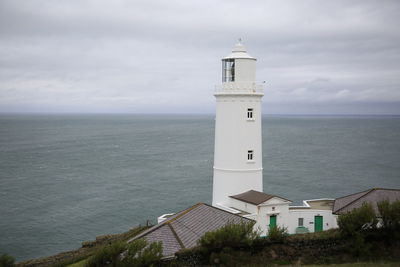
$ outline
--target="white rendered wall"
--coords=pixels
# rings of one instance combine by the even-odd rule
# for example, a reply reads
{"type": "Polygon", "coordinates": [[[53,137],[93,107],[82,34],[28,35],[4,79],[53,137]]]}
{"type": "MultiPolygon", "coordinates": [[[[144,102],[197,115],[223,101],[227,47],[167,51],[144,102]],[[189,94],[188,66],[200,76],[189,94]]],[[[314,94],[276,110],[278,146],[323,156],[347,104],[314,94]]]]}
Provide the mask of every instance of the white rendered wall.
{"type": "Polygon", "coordinates": [[[258,214],[258,209],[257,205],[256,205],[231,198],[230,201],[229,206],[239,210],[242,211],[244,211],[250,214],[258,214]]]}
{"type": "Polygon", "coordinates": [[[262,94],[248,92],[239,94],[231,93],[224,94],[221,92],[215,95],[217,100],[216,111],[215,141],[214,162],[213,195],[213,206],[217,203],[225,204],[229,202],[229,196],[245,192],[251,190],[263,191],[262,174],[262,158],[261,111],[261,100],[262,94]],[[253,161],[247,161],[247,154],[248,150],[254,150],[253,161]],[[253,108],[253,119],[247,119],[247,113],[248,108],[253,108]]]}
{"type": "Polygon", "coordinates": [[[277,219],[277,226],[287,228],[288,234],[295,234],[298,226],[298,219],[303,217],[303,226],[307,228],[310,232],[314,232],[314,216],[323,216],[323,230],[326,230],[338,227],[337,222],[337,215],[332,214],[332,210],[320,210],[307,208],[301,209],[291,209],[289,205],[290,201],[285,201],[279,198],[273,198],[262,204],[257,206],[255,205],[231,198],[230,201],[229,206],[255,215],[252,219],[257,220],[254,228],[260,230],[260,235],[264,236],[268,235],[270,219],[270,215],[276,215],[277,219]]]}
{"type": "Polygon", "coordinates": [[[228,207],[229,197],[250,190],[263,191],[262,162],[261,107],[261,99],[263,95],[262,86],[256,84],[256,59],[247,54],[245,47],[241,43],[237,43],[233,49],[231,54],[222,60],[234,61],[234,80],[227,82],[223,82],[220,88],[215,92],[216,103],[215,145],[214,152],[213,195],[212,203],[215,207],[218,203],[228,207]],[[253,110],[253,117],[248,120],[247,113],[249,108],[253,110]],[[248,161],[248,150],[253,151],[253,159],[248,161]]]}
{"type": "Polygon", "coordinates": [[[295,234],[298,226],[298,219],[303,217],[303,226],[307,228],[310,232],[314,232],[314,216],[323,216],[323,230],[326,230],[338,227],[337,222],[337,216],[332,214],[332,211],[326,210],[315,210],[311,209],[297,210],[293,210],[289,209],[289,205],[285,204],[281,204],[279,205],[275,205],[275,213],[272,209],[272,205],[265,206],[259,209],[259,213],[256,220],[256,225],[261,231],[263,236],[268,234],[269,226],[270,215],[277,215],[277,226],[287,228],[288,234],[295,234]]]}
{"type": "Polygon", "coordinates": [[[256,60],[254,59],[235,59],[235,81],[238,82],[254,82],[256,79],[256,60]]]}
{"type": "Polygon", "coordinates": [[[337,216],[333,214],[331,210],[318,210],[308,209],[300,210],[294,209],[296,210],[289,210],[289,215],[290,215],[286,224],[288,228],[288,232],[291,234],[294,234],[298,225],[298,218],[304,218],[303,225],[305,227],[310,231],[308,232],[314,232],[314,216],[323,216],[323,230],[326,230],[338,227],[337,222],[337,216]]]}

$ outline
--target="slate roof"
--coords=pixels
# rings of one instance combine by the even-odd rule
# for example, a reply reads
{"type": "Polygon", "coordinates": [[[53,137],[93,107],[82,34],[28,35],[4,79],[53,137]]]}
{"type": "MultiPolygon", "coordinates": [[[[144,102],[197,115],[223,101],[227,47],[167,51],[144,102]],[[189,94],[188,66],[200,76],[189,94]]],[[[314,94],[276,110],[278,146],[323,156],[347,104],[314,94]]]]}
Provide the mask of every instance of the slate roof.
{"type": "Polygon", "coordinates": [[[245,202],[252,204],[257,205],[261,204],[270,199],[276,197],[287,201],[291,201],[290,200],[274,195],[272,195],[257,191],[253,190],[250,190],[243,193],[237,195],[229,196],[232,198],[245,202]]]}
{"type": "Polygon", "coordinates": [[[342,214],[350,211],[356,208],[361,207],[363,203],[371,203],[373,207],[378,215],[377,203],[384,200],[388,200],[389,202],[393,202],[400,199],[400,189],[389,189],[377,188],[373,188],[368,190],[346,196],[339,198],[335,199],[333,210],[333,214],[342,214]]]}
{"type": "Polygon", "coordinates": [[[252,222],[252,220],[236,215],[204,203],[199,203],[172,216],[128,241],[128,243],[136,239],[143,238],[150,242],[162,241],[163,249],[163,256],[166,257],[173,256],[178,251],[184,248],[191,248],[197,245],[197,241],[207,232],[221,228],[221,227],[230,223],[252,222]]]}

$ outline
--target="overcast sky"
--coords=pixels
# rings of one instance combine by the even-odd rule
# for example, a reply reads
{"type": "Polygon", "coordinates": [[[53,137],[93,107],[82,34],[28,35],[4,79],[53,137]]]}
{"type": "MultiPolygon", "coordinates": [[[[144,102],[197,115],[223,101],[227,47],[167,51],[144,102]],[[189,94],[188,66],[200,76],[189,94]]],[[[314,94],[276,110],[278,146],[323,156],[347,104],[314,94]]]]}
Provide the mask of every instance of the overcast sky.
{"type": "Polygon", "coordinates": [[[273,114],[400,114],[400,1],[297,1],[173,0],[142,1],[80,0],[72,1],[56,0],[0,0],[0,112],[97,112],[172,113],[213,113],[215,108],[214,87],[221,82],[221,58],[228,55],[240,36],[251,55],[257,58],[257,80],[266,82],[265,95],[263,99],[263,112],[273,114]]]}

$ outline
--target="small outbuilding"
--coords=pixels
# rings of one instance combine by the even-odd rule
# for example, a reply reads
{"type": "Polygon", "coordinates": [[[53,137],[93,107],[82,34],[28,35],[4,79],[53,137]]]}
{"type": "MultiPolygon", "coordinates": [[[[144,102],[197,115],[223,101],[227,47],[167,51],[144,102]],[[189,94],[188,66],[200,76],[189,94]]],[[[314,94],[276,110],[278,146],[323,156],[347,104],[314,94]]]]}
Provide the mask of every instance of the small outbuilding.
{"type": "Polygon", "coordinates": [[[304,200],[302,206],[290,206],[292,201],[282,197],[253,190],[250,190],[240,194],[230,196],[229,206],[224,206],[220,205],[219,207],[228,211],[256,221],[255,227],[261,231],[261,235],[268,235],[269,229],[276,226],[286,228],[289,234],[315,232],[326,230],[337,227],[337,215],[332,214],[332,210],[334,199],[320,199],[304,200]]]}

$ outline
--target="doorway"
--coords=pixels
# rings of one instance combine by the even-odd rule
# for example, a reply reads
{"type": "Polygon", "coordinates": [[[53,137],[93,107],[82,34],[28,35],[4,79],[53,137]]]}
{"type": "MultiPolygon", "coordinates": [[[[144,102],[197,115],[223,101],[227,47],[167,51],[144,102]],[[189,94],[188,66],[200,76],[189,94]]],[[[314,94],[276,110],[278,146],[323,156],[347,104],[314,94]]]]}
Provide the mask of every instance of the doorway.
{"type": "Polygon", "coordinates": [[[270,228],[278,226],[277,225],[277,216],[275,215],[271,215],[270,217],[270,221],[269,226],[270,228]]]}
{"type": "Polygon", "coordinates": [[[323,216],[315,216],[314,219],[314,232],[318,232],[323,231],[323,216]]]}

